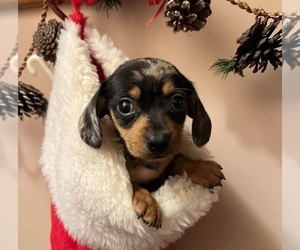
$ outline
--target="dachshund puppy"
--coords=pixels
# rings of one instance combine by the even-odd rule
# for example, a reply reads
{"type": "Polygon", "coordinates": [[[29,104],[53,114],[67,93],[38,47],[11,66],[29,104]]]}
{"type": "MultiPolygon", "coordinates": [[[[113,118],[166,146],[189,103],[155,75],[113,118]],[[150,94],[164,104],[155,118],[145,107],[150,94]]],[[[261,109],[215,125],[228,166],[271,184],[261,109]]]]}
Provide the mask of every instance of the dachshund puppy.
{"type": "Polygon", "coordinates": [[[109,115],[124,146],[124,154],[128,171],[133,187],[133,206],[137,216],[150,226],[157,228],[161,227],[162,219],[162,211],[150,192],[157,189],[171,175],[180,175],[187,173],[192,182],[210,188],[221,185],[221,180],[225,179],[218,164],[212,161],[196,160],[189,159],[180,154],[183,126],[187,115],[193,119],[192,126],[192,136],[195,144],[200,147],[209,142],[211,131],[211,121],[200,100],[192,83],[170,63],[159,59],[151,58],[144,58],[127,61],[123,64],[103,83],[86,108],[79,121],[79,129],[82,140],[90,146],[96,149],[101,147],[103,136],[99,120],[105,116],[109,115]]]}

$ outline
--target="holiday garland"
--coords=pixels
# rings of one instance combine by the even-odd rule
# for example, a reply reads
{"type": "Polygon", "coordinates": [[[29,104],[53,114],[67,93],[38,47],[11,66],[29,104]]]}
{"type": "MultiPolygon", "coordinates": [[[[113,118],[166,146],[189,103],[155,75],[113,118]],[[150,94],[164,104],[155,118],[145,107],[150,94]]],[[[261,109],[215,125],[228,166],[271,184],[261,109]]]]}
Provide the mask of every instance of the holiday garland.
{"type": "MultiPolygon", "coordinates": [[[[288,17],[284,17],[284,32],[278,27],[283,19],[281,11],[277,11],[273,13],[267,12],[261,8],[251,8],[246,2],[237,0],[225,0],[244,10],[255,15],[255,23],[241,35],[237,40],[238,46],[234,56],[230,59],[219,59],[210,67],[215,71],[215,75],[221,75],[224,79],[231,71],[243,77],[245,68],[251,68],[253,73],[265,71],[269,64],[275,69],[279,68],[282,64],[282,52],[286,55],[284,59],[291,68],[300,65],[299,59],[300,53],[297,49],[300,44],[299,31],[290,35],[292,29],[295,25],[299,18],[298,13],[288,17]],[[282,51],[282,42],[283,36],[289,45],[282,51]]],[[[208,18],[212,13],[210,6],[212,0],[147,0],[149,5],[160,5],[159,9],[147,25],[154,21],[155,18],[163,12],[165,17],[167,18],[166,25],[172,29],[174,33],[199,31],[205,27],[208,18]]],[[[44,0],[42,15],[36,31],[33,36],[33,40],[32,45],[19,70],[18,76],[21,77],[22,72],[26,66],[26,61],[34,52],[45,59],[50,65],[55,63],[56,57],[57,43],[63,24],[53,19],[46,22],[48,6],[63,20],[68,17],[57,7],[57,0],[44,0]]],[[[29,116],[33,115],[44,116],[47,108],[47,101],[39,90],[29,85],[19,81],[19,115],[22,120],[24,115],[29,116]]],[[[107,12],[112,9],[122,7],[122,0],[96,0],[97,11],[102,9],[107,12]]]]}

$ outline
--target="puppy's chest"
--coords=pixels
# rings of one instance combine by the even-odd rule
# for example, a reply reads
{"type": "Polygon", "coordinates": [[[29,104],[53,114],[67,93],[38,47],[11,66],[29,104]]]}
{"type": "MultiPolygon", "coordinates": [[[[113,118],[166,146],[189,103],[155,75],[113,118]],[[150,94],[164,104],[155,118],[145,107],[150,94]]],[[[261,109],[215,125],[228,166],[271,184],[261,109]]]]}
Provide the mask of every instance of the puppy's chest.
{"type": "Polygon", "coordinates": [[[130,176],[132,184],[133,183],[138,184],[140,185],[149,183],[158,179],[163,175],[168,167],[172,161],[173,157],[169,156],[166,160],[159,162],[146,162],[142,160],[130,158],[126,159],[126,166],[130,176]]]}

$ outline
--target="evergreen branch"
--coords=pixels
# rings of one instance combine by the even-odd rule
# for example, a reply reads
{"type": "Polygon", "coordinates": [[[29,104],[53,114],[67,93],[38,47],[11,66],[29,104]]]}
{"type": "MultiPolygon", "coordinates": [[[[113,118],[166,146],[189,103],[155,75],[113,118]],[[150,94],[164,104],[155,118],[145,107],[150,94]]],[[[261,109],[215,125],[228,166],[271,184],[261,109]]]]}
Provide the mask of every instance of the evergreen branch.
{"type": "Polygon", "coordinates": [[[224,79],[225,79],[230,72],[236,73],[242,77],[244,77],[243,71],[241,68],[237,67],[236,66],[237,61],[233,58],[234,59],[218,59],[211,67],[211,69],[215,70],[214,76],[221,75],[223,80],[224,79]]]}
{"type": "Polygon", "coordinates": [[[109,10],[113,9],[114,7],[117,11],[118,9],[118,7],[122,7],[122,0],[96,0],[97,7],[96,5],[96,7],[98,11],[102,9],[106,11],[107,15],[108,15],[109,10]]]}

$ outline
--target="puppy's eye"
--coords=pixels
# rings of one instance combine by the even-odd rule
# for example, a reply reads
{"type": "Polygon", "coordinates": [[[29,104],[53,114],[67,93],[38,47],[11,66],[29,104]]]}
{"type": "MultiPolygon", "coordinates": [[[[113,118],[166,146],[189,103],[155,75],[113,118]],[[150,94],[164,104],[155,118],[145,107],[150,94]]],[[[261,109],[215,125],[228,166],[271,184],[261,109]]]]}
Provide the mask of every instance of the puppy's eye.
{"type": "Polygon", "coordinates": [[[128,99],[124,99],[120,101],[117,108],[119,112],[123,114],[124,115],[129,115],[133,113],[134,113],[135,110],[133,105],[131,101],[128,99]]]}
{"type": "Polygon", "coordinates": [[[185,100],[183,96],[178,94],[177,94],[173,96],[172,99],[172,105],[174,109],[180,110],[184,108],[185,106],[185,100]]]}

